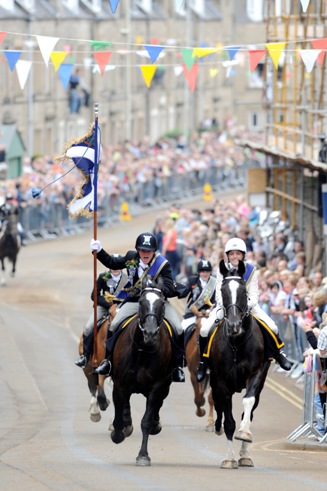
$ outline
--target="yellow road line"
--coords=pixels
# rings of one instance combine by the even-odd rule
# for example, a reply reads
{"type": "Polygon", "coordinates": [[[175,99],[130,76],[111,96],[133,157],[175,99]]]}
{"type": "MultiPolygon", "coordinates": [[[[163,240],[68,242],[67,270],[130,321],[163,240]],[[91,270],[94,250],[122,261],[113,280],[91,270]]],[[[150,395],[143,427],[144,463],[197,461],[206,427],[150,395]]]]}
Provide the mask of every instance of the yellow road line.
{"type": "Polygon", "coordinates": [[[294,406],[303,411],[303,407],[304,401],[287,389],[283,387],[278,384],[274,385],[275,382],[273,381],[269,378],[266,379],[265,386],[266,386],[276,393],[282,398],[290,403],[294,406]]]}

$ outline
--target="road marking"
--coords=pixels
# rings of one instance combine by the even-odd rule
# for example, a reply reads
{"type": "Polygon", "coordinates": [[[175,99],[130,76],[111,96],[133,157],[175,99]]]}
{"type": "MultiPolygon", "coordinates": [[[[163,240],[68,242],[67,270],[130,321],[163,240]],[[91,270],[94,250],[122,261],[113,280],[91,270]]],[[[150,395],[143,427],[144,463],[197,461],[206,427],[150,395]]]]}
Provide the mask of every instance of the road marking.
{"type": "Polygon", "coordinates": [[[303,406],[304,402],[303,399],[302,399],[292,392],[285,387],[279,384],[270,378],[267,378],[264,386],[268,386],[271,390],[275,392],[282,398],[290,403],[294,406],[301,410],[303,410],[303,406]]]}

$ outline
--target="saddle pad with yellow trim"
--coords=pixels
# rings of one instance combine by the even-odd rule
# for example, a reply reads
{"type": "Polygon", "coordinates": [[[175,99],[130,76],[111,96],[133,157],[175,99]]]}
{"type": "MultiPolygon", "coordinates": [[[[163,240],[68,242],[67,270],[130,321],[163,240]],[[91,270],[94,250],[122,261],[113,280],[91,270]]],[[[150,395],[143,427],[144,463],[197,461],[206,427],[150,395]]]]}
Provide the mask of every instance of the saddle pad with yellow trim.
{"type": "MultiPolygon", "coordinates": [[[[259,325],[264,338],[265,354],[265,359],[271,359],[275,358],[278,354],[280,349],[285,345],[274,332],[270,329],[268,325],[257,317],[251,314],[258,322],[259,325]]],[[[214,337],[220,325],[222,324],[223,320],[221,320],[213,329],[213,330],[209,332],[207,348],[203,355],[204,357],[209,358],[212,345],[214,337]]]]}

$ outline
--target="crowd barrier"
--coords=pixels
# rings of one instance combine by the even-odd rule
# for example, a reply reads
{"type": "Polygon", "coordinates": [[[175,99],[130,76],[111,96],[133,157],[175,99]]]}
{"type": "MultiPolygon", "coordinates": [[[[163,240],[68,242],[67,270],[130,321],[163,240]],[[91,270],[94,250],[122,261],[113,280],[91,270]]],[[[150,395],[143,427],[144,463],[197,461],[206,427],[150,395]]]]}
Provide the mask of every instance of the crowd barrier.
{"type": "MultiPolygon", "coordinates": [[[[327,442],[327,432],[322,436],[321,432],[317,430],[317,423],[316,410],[314,402],[315,394],[315,384],[316,372],[314,368],[316,365],[316,354],[314,354],[312,361],[312,371],[304,374],[304,400],[302,422],[297,428],[288,435],[287,439],[292,442],[294,442],[300,438],[306,437],[315,436],[320,444],[327,442]]],[[[324,419],[324,425],[327,431],[327,412],[325,406],[324,411],[325,414],[324,419]]]]}
{"type": "MultiPolygon", "coordinates": [[[[147,180],[143,182],[137,181],[132,185],[123,183],[119,189],[108,189],[105,194],[98,193],[98,227],[106,227],[119,219],[123,202],[128,204],[131,215],[139,214],[143,210],[158,205],[167,204],[192,198],[199,199],[203,194],[204,186],[209,183],[214,191],[218,190],[223,191],[241,187],[245,189],[247,180],[246,166],[242,165],[226,168],[214,166],[198,171],[193,171],[185,173],[177,173],[169,176],[147,180]]],[[[92,226],[92,221],[82,216],[73,219],[69,217],[65,197],[54,190],[52,194],[48,195],[44,198],[35,202],[29,199],[21,209],[20,219],[28,241],[34,241],[40,239],[48,239],[77,233],[92,226]]]]}

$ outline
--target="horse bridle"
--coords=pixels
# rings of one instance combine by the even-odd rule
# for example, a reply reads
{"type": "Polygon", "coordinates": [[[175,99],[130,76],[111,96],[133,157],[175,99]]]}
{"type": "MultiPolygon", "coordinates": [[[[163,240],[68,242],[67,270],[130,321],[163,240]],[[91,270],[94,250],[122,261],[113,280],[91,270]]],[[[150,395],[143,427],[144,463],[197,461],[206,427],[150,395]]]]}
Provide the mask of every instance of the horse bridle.
{"type": "MultiPolygon", "coordinates": [[[[227,320],[228,320],[226,316],[227,316],[228,311],[231,307],[235,307],[240,310],[242,320],[250,314],[249,309],[243,310],[239,307],[239,305],[232,303],[233,304],[229,304],[227,307],[223,307],[224,313],[224,319],[227,320]]],[[[225,278],[224,277],[224,281],[235,279],[242,279],[242,277],[240,276],[230,276],[225,278]]]]}
{"type": "MultiPolygon", "coordinates": [[[[144,332],[145,329],[142,326],[142,325],[145,321],[146,318],[151,316],[155,318],[158,326],[157,331],[159,331],[161,322],[163,321],[163,316],[160,320],[158,317],[155,313],[149,312],[141,319],[140,317],[139,322],[139,327],[142,332],[144,332]]],[[[147,287],[145,288],[144,288],[142,293],[146,291],[150,291],[153,292],[155,291],[159,293],[160,294],[162,293],[160,289],[159,288],[151,287],[147,287]]]]}

